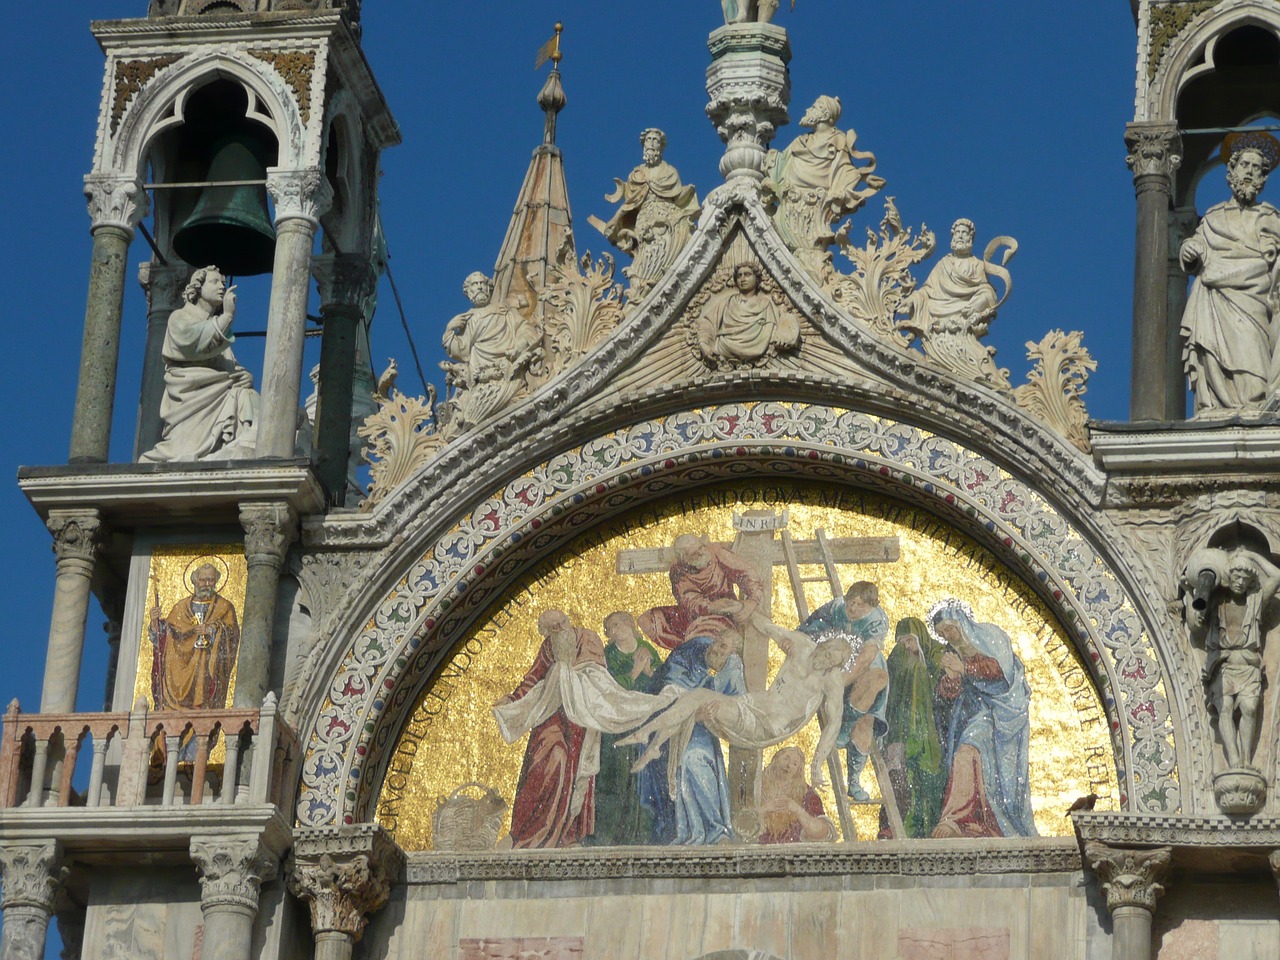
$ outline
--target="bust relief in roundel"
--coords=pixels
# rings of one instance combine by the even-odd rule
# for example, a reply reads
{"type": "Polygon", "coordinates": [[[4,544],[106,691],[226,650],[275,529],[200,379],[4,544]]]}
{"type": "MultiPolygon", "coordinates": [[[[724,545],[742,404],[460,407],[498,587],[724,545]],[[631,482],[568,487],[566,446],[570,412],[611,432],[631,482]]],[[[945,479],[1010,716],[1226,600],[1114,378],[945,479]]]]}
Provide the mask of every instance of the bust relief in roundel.
{"type": "Polygon", "coordinates": [[[1095,793],[1099,810],[1117,807],[1118,789],[1106,717],[1088,674],[1061,626],[1033,591],[983,547],[930,514],[875,494],[796,480],[733,483],[673,498],[596,528],[526,574],[475,626],[435,673],[398,741],[377,805],[377,818],[407,850],[682,844],[829,842],[891,838],[993,838],[1068,834],[1064,812],[1076,799],[1095,793]]]}

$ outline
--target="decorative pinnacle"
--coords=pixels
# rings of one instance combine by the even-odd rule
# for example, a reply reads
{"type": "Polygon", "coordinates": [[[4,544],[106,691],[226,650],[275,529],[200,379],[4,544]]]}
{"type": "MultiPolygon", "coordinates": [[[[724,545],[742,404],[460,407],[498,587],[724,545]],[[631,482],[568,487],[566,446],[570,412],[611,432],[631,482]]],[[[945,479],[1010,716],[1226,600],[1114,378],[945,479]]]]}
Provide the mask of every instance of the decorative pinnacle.
{"type": "Polygon", "coordinates": [[[555,146],[557,115],[566,106],[567,101],[561,81],[559,66],[562,59],[561,42],[563,23],[556,22],[554,36],[540,49],[535,68],[550,60],[553,64],[553,68],[537,98],[538,105],[546,112],[546,122],[544,136],[544,145],[555,146]]]}

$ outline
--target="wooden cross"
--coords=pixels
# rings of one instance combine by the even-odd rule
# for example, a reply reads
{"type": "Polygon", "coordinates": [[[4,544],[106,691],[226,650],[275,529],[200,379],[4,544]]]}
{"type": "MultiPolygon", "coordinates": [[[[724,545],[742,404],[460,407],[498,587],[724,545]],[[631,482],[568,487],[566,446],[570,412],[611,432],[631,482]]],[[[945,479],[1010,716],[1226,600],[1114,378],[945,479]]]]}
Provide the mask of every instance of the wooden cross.
{"type": "MultiPolygon", "coordinates": [[[[737,535],[732,543],[717,544],[751,564],[765,589],[758,611],[772,622],[773,567],[788,566],[800,623],[809,613],[802,584],[825,579],[835,587],[839,583],[834,564],[875,564],[896,562],[900,557],[899,537],[826,538],[820,529],[813,540],[793,541],[788,533],[789,511],[755,510],[733,515],[733,525],[737,535]],[[800,577],[798,566],[822,563],[827,569],[824,577],[800,577]]],[[[756,786],[762,761],[762,751],[731,747],[729,753],[730,800],[735,822],[743,822],[757,810],[756,786]]],[[[749,622],[743,626],[743,665],[747,691],[765,690],[768,680],[769,639],[749,622]]],[[[617,554],[616,572],[620,574],[669,574],[673,561],[668,548],[626,549],[617,554]]],[[[843,776],[837,776],[832,785],[839,800],[844,798],[843,776]]],[[[846,837],[851,837],[851,823],[842,823],[846,837]]],[[[841,804],[842,821],[846,820],[845,803],[841,804]]]]}

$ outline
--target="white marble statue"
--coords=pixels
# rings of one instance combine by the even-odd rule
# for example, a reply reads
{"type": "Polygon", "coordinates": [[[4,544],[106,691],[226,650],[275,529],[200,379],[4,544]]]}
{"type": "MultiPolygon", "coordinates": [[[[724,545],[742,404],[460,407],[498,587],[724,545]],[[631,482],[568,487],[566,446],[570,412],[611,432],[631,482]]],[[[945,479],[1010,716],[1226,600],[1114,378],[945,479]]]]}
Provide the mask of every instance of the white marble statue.
{"type": "Polygon", "coordinates": [[[1263,669],[1262,660],[1268,609],[1280,589],[1280,570],[1264,556],[1242,547],[1229,552],[1219,548],[1204,548],[1191,555],[1182,578],[1186,619],[1192,642],[1204,649],[1206,658],[1202,674],[1208,703],[1215,717],[1229,769],[1250,768],[1257,746],[1262,704],[1263,669]]]}
{"type": "Polygon", "coordinates": [[[1280,300],[1277,284],[1280,279],[1280,211],[1257,199],[1280,155],[1280,144],[1267,135],[1245,134],[1227,138],[1222,147],[1232,198],[1208,209],[1195,232],[1179,249],[1183,268],[1196,276],[1181,322],[1184,366],[1194,393],[1194,416],[1228,415],[1238,410],[1261,408],[1278,389],[1276,315],[1280,300]]]}
{"type": "Polygon", "coordinates": [[[165,391],[159,408],[163,426],[160,443],[140,456],[141,462],[161,462],[244,458],[253,457],[260,397],[253,387],[253,376],[238,364],[229,346],[234,340],[231,330],[236,310],[236,295],[216,266],[195,270],[184,292],[184,305],[170,315],[162,348],[165,370],[165,391]]]}
{"type": "Polygon", "coordinates": [[[781,310],[769,295],[760,289],[761,273],[759,266],[752,263],[741,263],[733,269],[733,287],[713,297],[695,323],[698,346],[704,358],[714,366],[729,367],[751,363],[798,347],[801,335],[799,324],[794,316],[781,310]]]}
{"type": "Polygon", "coordinates": [[[492,304],[493,280],[482,273],[474,272],[464,280],[463,290],[472,305],[471,309],[455,317],[446,325],[442,346],[451,360],[440,363],[452,394],[440,410],[441,429],[446,436],[452,438],[482,423],[501,411],[528,389],[530,371],[542,358],[541,332],[510,303],[492,304]]]}
{"type": "Polygon", "coordinates": [[[1017,250],[1017,242],[1007,237],[996,237],[988,246],[981,260],[973,254],[975,227],[971,220],[960,218],[952,227],[950,252],[935,265],[923,285],[908,297],[902,308],[907,315],[899,327],[918,338],[926,356],[966,379],[1001,388],[1009,387],[1008,371],[997,367],[994,361],[994,348],[984,346],[979,340],[987,333],[998,308],[1008,296],[1012,286],[1010,274],[1005,266],[1017,250]],[[993,276],[1001,280],[1005,288],[1003,296],[999,295],[989,278],[993,276]],[[1002,246],[1007,248],[1000,264],[990,260],[1002,246]]]}
{"type": "MultiPolygon", "coordinates": [[[[720,0],[726,24],[733,24],[755,22],[770,23],[780,6],[780,0],[720,0]]],[[[794,10],[794,0],[792,0],[792,7],[794,10]]]]}
{"type": "Polygon", "coordinates": [[[810,272],[820,276],[830,272],[830,249],[837,240],[832,226],[842,218],[855,212],[886,183],[882,178],[873,174],[877,161],[872,153],[855,150],[857,132],[838,130],[835,125],[842,115],[841,101],[836,97],[820,96],[806,112],[799,124],[813,131],[799,136],[783,151],[770,150],[765,160],[766,192],[776,198],[775,223],[784,240],[810,272]]]}
{"type": "Polygon", "coordinates": [[[605,198],[610,203],[621,202],[621,206],[606,224],[594,216],[588,219],[613,244],[633,257],[633,263],[622,271],[631,283],[630,299],[636,300],[643,296],[671,265],[690,239],[701,211],[695,187],[683,184],[677,170],[663,159],[667,141],[663,131],[651,127],[640,134],[643,162],[632,171],[625,182],[615,178],[617,189],[605,198]]]}

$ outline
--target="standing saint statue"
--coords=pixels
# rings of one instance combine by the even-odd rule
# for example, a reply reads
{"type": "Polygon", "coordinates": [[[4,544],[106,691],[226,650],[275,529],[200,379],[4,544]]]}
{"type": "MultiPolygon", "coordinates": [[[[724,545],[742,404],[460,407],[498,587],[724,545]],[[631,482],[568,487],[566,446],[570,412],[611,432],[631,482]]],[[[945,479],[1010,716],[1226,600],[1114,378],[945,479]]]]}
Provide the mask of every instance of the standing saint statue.
{"type": "Polygon", "coordinates": [[[643,163],[632,171],[625,182],[615,179],[617,190],[605,198],[610,204],[621,201],[622,205],[606,224],[594,216],[587,218],[613,244],[633,257],[633,263],[622,271],[631,283],[630,299],[639,300],[665,272],[690,240],[701,210],[694,185],[684,185],[677,170],[663,159],[667,141],[663,131],[651,127],[640,134],[643,163]]]}
{"type": "Polygon", "coordinates": [[[192,593],[174,604],[165,617],[157,603],[151,610],[149,636],[153,646],[152,694],[155,710],[221,709],[225,707],[240,640],[240,630],[234,605],[217,591],[222,572],[213,563],[203,563],[190,574],[192,593]]]}
{"type": "Polygon", "coordinates": [[[801,118],[800,125],[813,131],[798,137],[783,151],[770,150],[765,160],[766,190],[776,198],[775,224],[786,243],[811,273],[821,276],[831,269],[831,249],[837,238],[831,227],[840,219],[855,212],[886,184],[884,179],[875,175],[876,161],[872,153],[855,150],[856,131],[839,131],[835,126],[843,112],[838,97],[820,96],[801,118]]]}
{"type": "Polygon", "coordinates": [[[999,307],[1007,298],[1012,288],[1011,276],[1005,266],[1018,249],[1017,242],[1009,237],[996,237],[989,243],[982,260],[972,254],[976,228],[971,220],[962,217],[952,225],[951,251],[936,264],[923,285],[908,297],[902,308],[907,315],[899,327],[919,339],[926,356],[966,379],[1000,388],[1010,387],[1007,369],[996,367],[993,347],[984,346],[979,339],[987,333],[999,307]],[[1003,296],[998,296],[990,280],[991,275],[1001,280],[1005,288],[1003,296]],[[991,259],[1002,246],[1007,248],[1000,264],[991,259]]]}
{"type": "Polygon", "coordinates": [[[160,443],[140,456],[141,462],[159,462],[246,458],[253,457],[260,400],[250,373],[238,364],[230,348],[236,305],[235,287],[227,288],[223,275],[215,265],[195,270],[184,292],[184,305],[170,315],[162,348],[165,390],[159,410],[163,425],[160,443]]]}
{"type": "MultiPolygon", "coordinates": [[[[780,0],[721,0],[722,11],[724,15],[726,25],[732,24],[756,22],[770,23],[780,6],[780,0]]],[[[792,9],[794,9],[794,0],[792,0],[792,9]]]]}
{"type": "Polygon", "coordinates": [[[1280,302],[1277,284],[1280,279],[1280,213],[1271,205],[1257,200],[1269,174],[1280,159],[1280,142],[1262,133],[1238,133],[1227,137],[1221,149],[1233,198],[1208,209],[1193,236],[1181,244],[1180,258],[1183,269],[1196,276],[1181,322],[1184,366],[1194,393],[1194,416],[1228,415],[1238,410],[1262,407],[1280,386],[1275,319],[1280,302]]]}
{"type": "Polygon", "coordinates": [[[699,349],[704,359],[715,366],[728,367],[759,361],[799,347],[801,335],[799,324],[795,317],[781,310],[771,297],[760,289],[761,269],[753,263],[742,263],[735,267],[733,273],[734,287],[719,294],[710,301],[694,325],[699,349]]]}
{"type": "Polygon", "coordinates": [[[463,291],[473,305],[471,309],[453,318],[446,327],[442,345],[450,360],[440,363],[452,394],[441,410],[442,432],[451,439],[482,423],[503,410],[529,388],[529,371],[541,361],[541,333],[512,304],[492,304],[493,281],[483,273],[474,272],[464,280],[463,291]]]}

